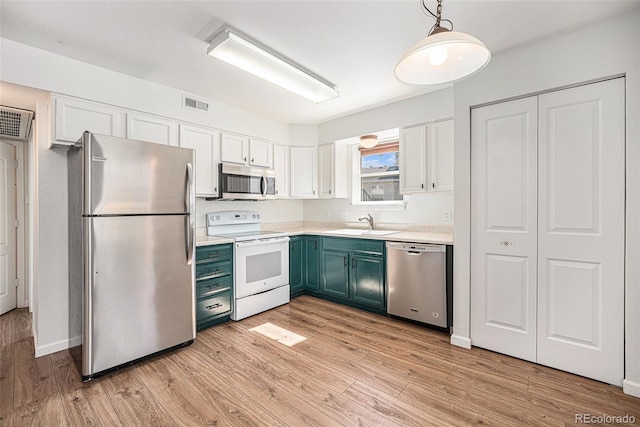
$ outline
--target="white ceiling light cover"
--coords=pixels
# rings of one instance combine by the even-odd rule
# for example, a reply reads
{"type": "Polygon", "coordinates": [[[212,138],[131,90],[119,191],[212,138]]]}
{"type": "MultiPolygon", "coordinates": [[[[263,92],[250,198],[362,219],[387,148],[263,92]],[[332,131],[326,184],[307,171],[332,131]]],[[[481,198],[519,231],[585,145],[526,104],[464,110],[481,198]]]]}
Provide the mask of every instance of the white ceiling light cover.
{"type": "Polygon", "coordinates": [[[281,87],[318,103],[337,97],[339,93],[337,89],[329,83],[324,81],[291,61],[249,39],[248,37],[228,28],[224,28],[219,34],[214,37],[208,50],[208,54],[266,80],[281,87]]]}
{"type": "Polygon", "coordinates": [[[443,31],[426,37],[410,48],[401,59],[394,69],[394,74],[399,80],[410,84],[423,85],[432,85],[457,81],[475,74],[487,65],[491,57],[491,53],[482,42],[472,36],[465,33],[452,31],[443,31]]]}

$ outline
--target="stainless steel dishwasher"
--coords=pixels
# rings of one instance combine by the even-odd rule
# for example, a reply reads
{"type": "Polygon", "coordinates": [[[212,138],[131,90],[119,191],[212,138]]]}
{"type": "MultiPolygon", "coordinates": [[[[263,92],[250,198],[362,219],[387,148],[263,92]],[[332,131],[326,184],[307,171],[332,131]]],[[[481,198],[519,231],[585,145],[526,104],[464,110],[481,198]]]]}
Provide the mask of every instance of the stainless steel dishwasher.
{"type": "Polygon", "coordinates": [[[387,278],[387,312],[392,315],[438,326],[444,328],[448,327],[447,302],[446,256],[446,245],[441,245],[386,242],[387,278]]]}

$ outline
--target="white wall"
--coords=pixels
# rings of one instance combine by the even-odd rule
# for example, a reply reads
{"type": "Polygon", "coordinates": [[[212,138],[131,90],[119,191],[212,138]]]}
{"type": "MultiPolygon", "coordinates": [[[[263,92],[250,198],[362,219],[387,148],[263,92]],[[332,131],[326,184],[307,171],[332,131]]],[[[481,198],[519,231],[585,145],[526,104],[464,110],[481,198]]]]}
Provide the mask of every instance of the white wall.
{"type": "MultiPolygon", "coordinates": [[[[182,92],[87,64],[5,39],[0,38],[1,61],[0,66],[0,80],[6,82],[87,99],[136,110],[158,114],[180,120],[259,137],[288,145],[289,126],[248,111],[210,101],[210,111],[206,113],[182,108],[182,92]]],[[[37,357],[69,347],[70,330],[76,330],[76,325],[69,325],[68,290],[67,156],[65,151],[49,150],[48,115],[45,105],[40,105],[37,110],[38,132],[36,157],[37,199],[33,201],[37,207],[37,228],[35,238],[36,262],[34,296],[34,334],[37,357]]],[[[286,213],[285,218],[302,219],[302,202],[281,203],[277,201],[260,207],[256,210],[277,213],[279,209],[286,213]],[[281,206],[274,210],[269,206],[281,206]]],[[[203,213],[198,217],[199,225],[204,226],[204,212],[218,208],[210,208],[210,202],[201,201],[196,205],[203,213]]]]}
{"type": "Polygon", "coordinates": [[[455,125],[455,208],[454,243],[455,247],[454,300],[454,335],[451,342],[461,345],[471,345],[470,331],[470,107],[481,104],[626,73],[627,131],[627,172],[626,279],[625,376],[624,391],[640,397],[640,188],[637,184],[640,180],[640,68],[640,11],[637,12],[592,26],[495,55],[487,68],[477,75],[454,85],[455,125]]]}

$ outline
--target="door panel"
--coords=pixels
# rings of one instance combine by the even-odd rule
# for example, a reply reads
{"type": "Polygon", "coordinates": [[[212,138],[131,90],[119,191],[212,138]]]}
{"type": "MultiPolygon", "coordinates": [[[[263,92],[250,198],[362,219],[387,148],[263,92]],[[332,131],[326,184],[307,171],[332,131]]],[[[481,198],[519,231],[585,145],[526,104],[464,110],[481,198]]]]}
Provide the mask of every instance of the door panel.
{"type": "Polygon", "coordinates": [[[616,79],[551,93],[540,96],[539,167],[539,281],[538,362],[547,365],[621,386],[623,377],[624,323],[624,198],[625,194],[624,79],[616,79]]]}
{"type": "Polygon", "coordinates": [[[537,170],[536,166],[537,102],[535,97],[523,99],[472,110],[472,174],[471,273],[472,277],[471,334],[473,344],[527,360],[536,361],[536,305],[537,259],[536,248],[537,170]]]}
{"type": "Polygon", "coordinates": [[[17,276],[16,271],[16,230],[14,223],[16,216],[16,210],[15,203],[16,197],[15,153],[14,146],[0,141],[0,315],[17,307],[17,299],[15,281],[17,276]]]}
{"type": "Polygon", "coordinates": [[[349,298],[349,293],[348,280],[349,282],[348,272],[349,254],[345,252],[322,251],[322,266],[323,276],[321,282],[320,292],[324,294],[344,298],[349,298]]]}
{"type": "Polygon", "coordinates": [[[384,308],[385,304],[384,285],[384,261],[382,257],[375,257],[355,254],[351,254],[350,296],[353,301],[362,304],[379,308],[384,308]]]}
{"type": "Polygon", "coordinates": [[[88,308],[85,312],[85,327],[83,341],[83,375],[89,375],[195,338],[195,298],[193,265],[188,265],[185,243],[185,216],[170,216],[98,217],[83,219],[89,231],[88,236],[91,242],[90,261],[84,276],[89,280],[84,287],[88,308]]]}
{"type": "Polygon", "coordinates": [[[90,178],[90,193],[85,200],[84,214],[105,215],[165,213],[183,213],[187,211],[188,198],[186,193],[187,177],[187,164],[194,165],[194,151],[175,147],[132,140],[123,141],[122,139],[91,134],[91,143],[85,142],[85,166],[90,178]]]}

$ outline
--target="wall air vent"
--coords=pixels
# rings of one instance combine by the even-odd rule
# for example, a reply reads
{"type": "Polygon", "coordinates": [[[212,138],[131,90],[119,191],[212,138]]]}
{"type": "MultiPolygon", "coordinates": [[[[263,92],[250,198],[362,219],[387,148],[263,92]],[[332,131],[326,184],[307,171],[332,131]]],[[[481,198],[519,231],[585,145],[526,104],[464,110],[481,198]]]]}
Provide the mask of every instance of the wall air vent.
{"type": "Polygon", "coordinates": [[[0,106],[0,138],[16,140],[28,140],[31,129],[33,115],[32,111],[25,110],[2,106],[0,106]]]}
{"type": "Polygon", "coordinates": [[[207,112],[209,108],[209,103],[184,95],[183,96],[183,106],[187,108],[191,108],[196,109],[207,112]]]}

